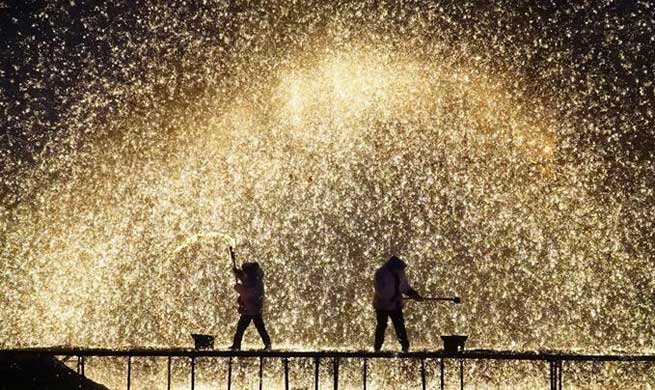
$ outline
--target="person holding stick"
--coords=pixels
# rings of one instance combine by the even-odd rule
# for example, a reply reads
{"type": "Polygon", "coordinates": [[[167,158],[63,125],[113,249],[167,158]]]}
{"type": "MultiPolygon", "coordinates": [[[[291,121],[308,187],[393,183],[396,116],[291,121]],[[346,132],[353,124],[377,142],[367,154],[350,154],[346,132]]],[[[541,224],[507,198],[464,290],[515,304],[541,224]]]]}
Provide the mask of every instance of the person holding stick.
{"type": "Polygon", "coordinates": [[[384,338],[389,316],[394,326],[396,335],[401,345],[403,352],[408,352],[410,346],[406,331],[402,308],[403,310],[403,293],[410,298],[421,301],[423,299],[417,291],[410,287],[405,273],[406,263],[396,256],[392,256],[389,260],[378,269],[375,274],[375,292],[373,305],[376,313],[376,325],[374,345],[374,351],[379,352],[384,342],[384,338]]]}
{"type": "Polygon", "coordinates": [[[262,317],[262,313],[265,293],[263,277],[264,273],[258,263],[254,262],[244,263],[241,269],[237,268],[234,254],[231,247],[230,252],[233,262],[233,270],[237,283],[233,286],[239,295],[238,302],[239,306],[238,311],[241,315],[237,323],[236,329],[231,350],[240,350],[243,335],[250,322],[254,322],[256,328],[264,344],[264,349],[271,350],[271,341],[262,317]]]}

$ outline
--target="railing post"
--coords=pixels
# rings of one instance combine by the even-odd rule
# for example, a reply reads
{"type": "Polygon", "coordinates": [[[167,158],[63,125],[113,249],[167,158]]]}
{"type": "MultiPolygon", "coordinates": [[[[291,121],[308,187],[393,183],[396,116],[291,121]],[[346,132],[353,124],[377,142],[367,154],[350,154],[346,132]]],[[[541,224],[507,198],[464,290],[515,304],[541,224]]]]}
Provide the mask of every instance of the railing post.
{"type": "Polygon", "coordinates": [[[126,385],[127,390],[130,390],[131,388],[131,356],[128,355],[127,364],[127,387],[126,385]]]}
{"type": "Polygon", "coordinates": [[[425,359],[421,359],[421,376],[422,390],[426,390],[427,387],[426,374],[425,359]]]}
{"type": "Polygon", "coordinates": [[[191,357],[191,390],[194,390],[195,388],[195,357],[191,357]]]}
{"type": "Polygon", "coordinates": [[[285,390],[289,390],[289,372],[288,359],[286,356],[284,359],[283,357],[284,373],[284,378],[285,390]]]}
{"type": "Polygon", "coordinates": [[[550,385],[551,390],[562,390],[562,360],[552,360],[549,362],[550,368],[550,380],[551,384],[550,385]]]}
{"type": "Polygon", "coordinates": [[[231,355],[228,359],[228,370],[227,377],[227,390],[231,390],[232,384],[232,357],[231,355]]]}
{"type": "Polygon", "coordinates": [[[84,356],[80,355],[78,355],[77,358],[77,374],[84,376],[84,356]]]}
{"type": "Polygon", "coordinates": [[[319,390],[319,373],[320,363],[320,359],[319,357],[315,357],[314,360],[314,386],[315,390],[319,390]]]}
{"type": "Polygon", "coordinates": [[[560,360],[559,363],[559,376],[558,378],[559,390],[562,390],[563,388],[563,383],[562,385],[563,379],[562,380],[563,374],[563,361],[560,360]]]}
{"type": "Polygon", "coordinates": [[[259,390],[262,390],[263,388],[263,356],[260,356],[259,359],[259,370],[258,374],[259,380],[259,390]]]}
{"type": "Polygon", "coordinates": [[[363,366],[363,390],[367,390],[367,382],[368,366],[367,361],[369,361],[365,358],[364,357],[363,366]]]}
{"type": "Polygon", "coordinates": [[[318,390],[319,386],[319,381],[318,374],[319,376],[319,371],[318,371],[321,365],[321,358],[317,356],[317,357],[314,358],[314,390],[318,390]]]}
{"type": "Polygon", "coordinates": [[[167,390],[171,390],[171,363],[172,359],[171,356],[168,356],[167,361],[167,390]]]}
{"type": "Polygon", "coordinates": [[[339,357],[335,356],[333,360],[333,388],[334,390],[338,390],[339,382],[339,357]]]}
{"type": "Polygon", "coordinates": [[[445,389],[445,372],[444,374],[445,369],[444,362],[444,357],[440,358],[440,389],[443,390],[445,389]]]}
{"type": "Polygon", "coordinates": [[[464,360],[462,359],[461,358],[459,362],[460,364],[460,390],[463,390],[464,388],[464,360]]]}

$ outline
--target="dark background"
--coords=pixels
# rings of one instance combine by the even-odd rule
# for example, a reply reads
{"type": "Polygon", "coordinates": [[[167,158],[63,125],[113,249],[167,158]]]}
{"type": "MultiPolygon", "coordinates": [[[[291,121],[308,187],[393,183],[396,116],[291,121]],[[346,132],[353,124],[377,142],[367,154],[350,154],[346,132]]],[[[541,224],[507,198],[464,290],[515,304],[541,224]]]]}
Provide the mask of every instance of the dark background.
{"type": "MultiPolygon", "coordinates": [[[[54,4],[37,1],[13,1],[2,4],[0,24],[2,69],[0,75],[3,116],[0,148],[3,154],[29,164],[49,140],[66,131],[63,117],[92,88],[103,89],[94,80],[102,79],[116,84],[130,82],[147,75],[148,59],[132,57],[126,40],[153,44],[152,55],[163,49],[153,47],[162,44],[167,48],[161,54],[177,72],[194,71],[175,64],[176,53],[185,51],[184,41],[175,39],[181,33],[191,31],[206,38],[209,46],[223,45],[228,50],[239,42],[235,39],[227,44],[218,34],[235,34],[243,24],[238,15],[255,11],[263,19],[270,18],[289,29],[300,28],[307,24],[281,21],[278,9],[291,8],[290,20],[297,5],[269,6],[255,2],[206,3],[195,1],[166,5],[149,2],[112,2],[98,7],[94,2],[67,1],[54,4]],[[156,21],[159,8],[174,10],[178,22],[167,29],[146,29],[144,21],[156,21]],[[199,16],[215,21],[211,24],[199,16]]],[[[583,104],[573,103],[559,107],[574,113],[582,120],[605,123],[617,130],[611,134],[581,134],[579,142],[607,149],[610,156],[618,153],[641,159],[651,159],[653,147],[653,61],[655,54],[653,27],[655,10],[651,2],[643,1],[602,1],[474,2],[444,1],[434,2],[368,2],[357,9],[365,21],[367,9],[380,8],[406,10],[406,14],[428,12],[436,8],[441,18],[438,25],[455,41],[459,40],[489,48],[487,54],[498,62],[520,67],[525,74],[534,79],[535,94],[558,95],[565,101],[568,93],[582,94],[586,100],[583,104]]],[[[353,5],[336,2],[321,5],[309,2],[298,14],[313,14],[319,25],[330,19],[327,11],[348,13],[353,5]]],[[[177,85],[176,93],[183,96],[203,84],[200,79],[177,85]]],[[[408,16],[389,16],[384,28],[394,29],[402,26],[408,16]]],[[[110,116],[120,103],[109,98],[107,106],[97,108],[110,116]]]]}

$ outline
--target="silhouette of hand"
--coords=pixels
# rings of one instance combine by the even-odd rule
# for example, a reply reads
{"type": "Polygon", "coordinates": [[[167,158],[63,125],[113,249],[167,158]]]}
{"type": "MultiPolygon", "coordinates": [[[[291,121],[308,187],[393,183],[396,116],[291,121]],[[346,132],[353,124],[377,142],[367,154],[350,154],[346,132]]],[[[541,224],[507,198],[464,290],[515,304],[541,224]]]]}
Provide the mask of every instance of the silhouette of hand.
{"type": "Polygon", "coordinates": [[[407,296],[411,299],[417,300],[418,301],[422,301],[424,300],[422,296],[415,290],[412,289],[407,292],[407,296]]]}

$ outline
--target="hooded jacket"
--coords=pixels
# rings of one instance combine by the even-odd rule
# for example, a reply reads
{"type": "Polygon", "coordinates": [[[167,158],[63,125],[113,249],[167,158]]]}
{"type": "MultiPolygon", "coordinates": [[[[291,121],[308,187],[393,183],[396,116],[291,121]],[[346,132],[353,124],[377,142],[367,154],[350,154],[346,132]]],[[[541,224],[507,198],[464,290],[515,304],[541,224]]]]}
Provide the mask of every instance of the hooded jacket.
{"type": "MultiPolygon", "coordinates": [[[[252,272],[245,272],[243,271],[237,272],[237,276],[241,283],[235,284],[234,288],[239,294],[239,300],[238,298],[239,307],[238,312],[245,315],[258,316],[262,314],[265,292],[263,278],[263,274],[257,265],[257,269],[252,272]]],[[[244,270],[248,269],[247,263],[243,266],[244,270]]]]}
{"type": "Polygon", "coordinates": [[[404,271],[405,263],[401,260],[393,257],[377,270],[375,274],[375,292],[373,305],[376,310],[381,311],[398,311],[403,309],[403,294],[412,296],[417,295],[416,291],[410,286],[404,271]],[[395,259],[395,266],[392,260],[395,259]]]}

